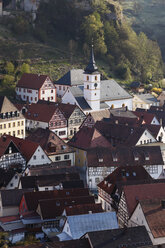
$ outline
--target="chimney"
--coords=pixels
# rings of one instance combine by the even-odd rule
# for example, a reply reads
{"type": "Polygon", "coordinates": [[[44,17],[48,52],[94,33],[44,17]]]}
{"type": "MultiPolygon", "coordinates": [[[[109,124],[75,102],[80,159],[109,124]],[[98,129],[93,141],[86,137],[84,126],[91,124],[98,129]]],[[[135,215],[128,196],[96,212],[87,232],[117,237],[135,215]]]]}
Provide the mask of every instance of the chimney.
{"type": "Polygon", "coordinates": [[[161,200],[161,203],[162,209],[165,209],[165,200],[161,200]]]}

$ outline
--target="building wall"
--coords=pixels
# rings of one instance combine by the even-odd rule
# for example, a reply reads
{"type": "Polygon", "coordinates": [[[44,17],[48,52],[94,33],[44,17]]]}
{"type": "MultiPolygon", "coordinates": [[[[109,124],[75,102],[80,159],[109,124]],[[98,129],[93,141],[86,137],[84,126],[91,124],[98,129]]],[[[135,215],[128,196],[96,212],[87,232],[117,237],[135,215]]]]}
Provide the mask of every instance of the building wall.
{"type": "Polygon", "coordinates": [[[111,206],[112,200],[110,195],[104,191],[102,189],[98,188],[98,203],[101,203],[102,207],[105,211],[113,211],[112,207],[111,206]]]}
{"type": "Polygon", "coordinates": [[[47,155],[46,154],[40,146],[38,146],[38,147],[27,164],[29,166],[35,165],[50,164],[51,162],[47,155]]]}
{"type": "Polygon", "coordinates": [[[67,89],[69,89],[70,86],[63,85],[59,85],[55,84],[55,85],[57,92],[57,97],[62,98],[62,97],[67,89]]]}
{"type": "Polygon", "coordinates": [[[144,132],[137,143],[136,142],[136,146],[144,144],[156,142],[156,139],[152,136],[148,130],[145,130],[144,132]]]}
{"type": "Polygon", "coordinates": [[[133,102],[133,110],[137,110],[135,109],[138,108],[149,109],[151,105],[152,106],[159,106],[159,102],[147,103],[143,101],[136,95],[134,95],[133,102]]]}
{"type": "Polygon", "coordinates": [[[76,166],[80,166],[81,167],[86,166],[86,151],[76,148],[75,149],[75,164],[76,166]]]}
{"type": "Polygon", "coordinates": [[[50,160],[53,162],[66,161],[70,160],[71,162],[71,166],[74,166],[75,164],[75,152],[70,152],[72,153],[66,153],[60,154],[60,153],[58,154],[49,156],[50,160]]]}
{"type": "Polygon", "coordinates": [[[105,101],[106,104],[111,107],[116,108],[120,108],[124,106],[127,106],[129,110],[132,110],[133,106],[133,99],[131,98],[129,99],[115,100],[109,101],[105,101]]]}
{"type": "Polygon", "coordinates": [[[41,128],[45,129],[49,127],[49,124],[46,122],[37,121],[26,119],[26,128],[27,130],[41,128]]]}
{"type": "Polygon", "coordinates": [[[67,90],[63,96],[62,97],[62,103],[67,103],[65,104],[69,103],[74,105],[75,104],[79,106],[80,107],[79,105],[72,94],[68,88],[67,90]]]}
{"type": "Polygon", "coordinates": [[[154,238],[150,229],[144,215],[140,204],[138,204],[128,223],[129,228],[130,227],[135,226],[139,226],[144,225],[146,227],[146,231],[147,230],[153,244],[154,245],[160,245],[165,243],[165,237],[155,238],[154,238]]]}
{"type": "Polygon", "coordinates": [[[25,138],[25,118],[16,117],[14,118],[15,117],[12,118],[0,119],[0,136],[3,136],[1,135],[6,134],[20,138],[25,138]]]}
{"type": "Polygon", "coordinates": [[[19,181],[21,176],[19,173],[16,173],[9,183],[8,184],[5,189],[7,190],[12,189],[18,188],[19,181]]]}
{"type": "Polygon", "coordinates": [[[20,164],[22,165],[22,169],[25,169],[26,165],[26,161],[21,154],[22,153],[17,152],[13,152],[15,153],[5,154],[0,157],[0,168],[7,169],[11,167],[9,166],[16,164],[16,165],[20,164]]]}
{"type": "Polygon", "coordinates": [[[37,90],[24,88],[18,87],[16,87],[16,93],[18,98],[21,98],[21,100],[26,101],[28,101],[30,103],[37,103],[39,99],[39,91],[37,90]]]}
{"type": "Polygon", "coordinates": [[[157,179],[158,179],[161,174],[163,171],[163,165],[146,165],[148,166],[144,166],[144,167],[150,175],[152,178],[157,179]]]}
{"type": "Polygon", "coordinates": [[[44,84],[43,84],[41,89],[40,90],[39,95],[39,99],[46,100],[48,100],[52,102],[56,102],[56,90],[54,85],[50,79],[48,78],[47,78],[44,84]]]}
{"type": "Polygon", "coordinates": [[[5,206],[7,207],[2,207],[0,211],[0,216],[7,216],[18,215],[19,213],[19,207],[17,206],[5,206]]]}

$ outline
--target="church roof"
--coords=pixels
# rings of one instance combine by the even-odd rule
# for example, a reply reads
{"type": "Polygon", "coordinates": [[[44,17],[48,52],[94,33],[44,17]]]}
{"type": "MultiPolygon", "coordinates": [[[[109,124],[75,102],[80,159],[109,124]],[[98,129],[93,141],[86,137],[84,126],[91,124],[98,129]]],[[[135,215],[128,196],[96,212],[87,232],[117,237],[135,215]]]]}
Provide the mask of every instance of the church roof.
{"type": "Polygon", "coordinates": [[[83,76],[84,70],[80,69],[73,69],[69,71],[62,77],[57,81],[56,80],[55,84],[64,85],[74,86],[79,85],[83,85],[84,81],[84,74],[83,76]]]}
{"type": "Polygon", "coordinates": [[[98,71],[98,69],[95,62],[93,49],[93,45],[92,45],[90,57],[89,63],[88,64],[84,71],[85,71],[85,74],[90,74],[99,72],[98,71]]]}

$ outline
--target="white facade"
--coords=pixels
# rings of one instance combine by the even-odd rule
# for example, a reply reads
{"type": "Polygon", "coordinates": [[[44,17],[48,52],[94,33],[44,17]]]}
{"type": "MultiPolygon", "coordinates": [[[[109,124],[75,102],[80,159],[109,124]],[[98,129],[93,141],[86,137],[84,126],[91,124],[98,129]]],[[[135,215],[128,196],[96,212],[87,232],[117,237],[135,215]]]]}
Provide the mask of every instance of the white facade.
{"type": "Polygon", "coordinates": [[[158,142],[156,140],[150,132],[146,129],[136,144],[136,146],[145,144],[149,143],[158,142]]]}
{"type": "Polygon", "coordinates": [[[150,229],[146,220],[140,204],[138,204],[129,221],[128,224],[130,227],[133,226],[139,226],[143,225],[145,226],[148,233],[150,237],[153,244],[153,245],[157,245],[164,244],[165,242],[165,237],[155,238],[154,238],[150,229]]]}
{"type": "Polygon", "coordinates": [[[42,100],[56,102],[56,91],[55,87],[49,78],[47,76],[47,78],[41,88],[37,89],[26,88],[20,87],[16,87],[16,91],[17,97],[24,101],[28,101],[30,103],[36,103],[39,101],[37,100],[42,100]]]}
{"type": "Polygon", "coordinates": [[[53,132],[62,139],[67,139],[68,135],[68,128],[66,127],[61,128],[51,129],[52,133],[53,132]]]}
{"type": "Polygon", "coordinates": [[[34,166],[32,165],[37,166],[35,165],[49,164],[51,163],[50,159],[48,157],[41,147],[42,146],[38,146],[38,147],[30,159],[27,164],[29,166],[34,166]]]}
{"type": "Polygon", "coordinates": [[[41,128],[45,129],[49,127],[48,123],[46,122],[37,121],[26,119],[26,129],[29,130],[34,129],[41,128]]]}
{"type": "Polygon", "coordinates": [[[18,188],[19,181],[21,176],[21,174],[17,173],[16,173],[5,188],[7,190],[11,189],[15,189],[18,188]]]}
{"type": "Polygon", "coordinates": [[[66,91],[69,87],[70,86],[62,85],[55,84],[56,88],[57,97],[62,98],[62,97],[66,91]]]}
{"type": "Polygon", "coordinates": [[[97,74],[92,73],[94,74],[85,74],[84,77],[84,97],[87,102],[93,111],[98,110],[100,110],[100,74],[96,73],[97,74]]]}
{"type": "Polygon", "coordinates": [[[151,123],[151,125],[160,125],[160,124],[157,118],[155,117],[154,117],[151,123]]]}
{"type": "Polygon", "coordinates": [[[133,102],[132,98],[128,99],[116,100],[109,101],[105,101],[106,104],[110,107],[116,108],[120,108],[124,106],[126,107],[127,106],[129,110],[132,110],[133,106],[133,102]]]}
{"type": "Polygon", "coordinates": [[[71,162],[71,166],[74,166],[75,164],[75,152],[71,152],[73,153],[67,153],[52,155],[48,157],[50,158],[52,162],[66,161],[70,160],[71,162]]]}
{"type": "Polygon", "coordinates": [[[148,165],[144,166],[144,167],[153,179],[158,179],[161,174],[163,171],[163,165],[148,165]]]}

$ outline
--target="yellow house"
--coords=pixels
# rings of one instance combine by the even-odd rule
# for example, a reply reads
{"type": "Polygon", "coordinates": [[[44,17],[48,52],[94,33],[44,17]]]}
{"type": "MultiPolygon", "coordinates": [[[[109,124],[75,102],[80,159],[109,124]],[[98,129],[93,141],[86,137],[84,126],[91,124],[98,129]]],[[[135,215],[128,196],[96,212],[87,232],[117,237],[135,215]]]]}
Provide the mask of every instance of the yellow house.
{"type": "Polygon", "coordinates": [[[24,117],[18,110],[10,101],[6,96],[0,96],[0,136],[4,135],[2,134],[7,134],[13,136],[15,136],[19,138],[25,138],[25,119],[24,117]]]}

